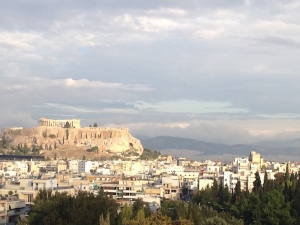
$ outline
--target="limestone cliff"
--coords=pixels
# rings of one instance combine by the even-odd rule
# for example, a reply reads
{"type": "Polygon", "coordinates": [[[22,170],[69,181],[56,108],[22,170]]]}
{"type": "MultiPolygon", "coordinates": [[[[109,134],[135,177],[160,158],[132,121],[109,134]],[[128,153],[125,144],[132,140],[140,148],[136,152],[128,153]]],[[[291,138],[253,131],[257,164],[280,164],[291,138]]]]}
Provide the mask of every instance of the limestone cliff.
{"type": "Polygon", "coordinates": [[[42,126],[26,129],[16,129],[18,130],[8,129],[3,132],[3,137],[10,142],[10,146],[26,145],[30,148],[33,146],[41,147],[46,150],[57,148],[57,150],[66,146],[73,147],[85,147],[86,149],[97,146],[99,152],[108,150],[114,153],[123,152],[129,150],[136,151],[140,156],[143,152],[143,148],[140,141],[131,135],[128,129],[118,128],[102,128],[98,127],[78,128],[71,128],[49,127],[42,126]]]}

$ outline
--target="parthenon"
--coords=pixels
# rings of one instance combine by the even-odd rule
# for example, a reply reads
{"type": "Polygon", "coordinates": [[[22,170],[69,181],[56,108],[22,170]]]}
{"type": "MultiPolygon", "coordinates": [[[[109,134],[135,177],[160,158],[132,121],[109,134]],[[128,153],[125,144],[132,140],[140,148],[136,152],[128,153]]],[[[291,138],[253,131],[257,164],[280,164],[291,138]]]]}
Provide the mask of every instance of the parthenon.
{"type": "Polygon", "coordinates": [[[80,128],[80,120],[78,119],[61,120],[58,120],[42,118],[39,121],[39,126],[54,127],[65,127],[66,123],[68,122],[71,128],[80,128]]]}

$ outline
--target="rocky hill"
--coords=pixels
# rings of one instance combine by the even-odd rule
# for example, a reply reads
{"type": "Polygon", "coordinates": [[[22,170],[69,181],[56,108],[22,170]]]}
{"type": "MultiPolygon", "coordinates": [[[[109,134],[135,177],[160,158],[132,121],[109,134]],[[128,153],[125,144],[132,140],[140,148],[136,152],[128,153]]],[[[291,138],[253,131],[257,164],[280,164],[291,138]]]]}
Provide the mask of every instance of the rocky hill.
{"type": "Polygon", "coordinates": [[[24,148],[24,146],[31,148],[34,146],[44,151],[51,150],[62,150],[67,148],[71,150],[74,149],[91,149],[97,152],[94,153],[100,154],[104,152],[121,153],[128,151],[133,151],[140,155],[143,153],[143,147],[140,141],[129,133],[129,129],[117,128],[102,128],[98,127],[76,128],[49,127],[41,126],[27,129],[7,129],[3,131],[2,138],[5,142],[9,142],[9,145],[14,148],[24,148]]]}

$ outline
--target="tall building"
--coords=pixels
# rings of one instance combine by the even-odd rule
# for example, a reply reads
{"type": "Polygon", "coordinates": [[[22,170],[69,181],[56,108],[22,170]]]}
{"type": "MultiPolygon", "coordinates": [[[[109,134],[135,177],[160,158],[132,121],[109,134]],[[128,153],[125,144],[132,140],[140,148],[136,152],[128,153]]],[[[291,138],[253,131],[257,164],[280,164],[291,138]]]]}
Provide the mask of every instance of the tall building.
{"type": "Polygon", "coordinates": [[[261,158],[260,154],[255,152],[256,151],[251,151],[249,157],[249,162],[250,162],[254,164],[260,164],[261,162],[261,158]]]}

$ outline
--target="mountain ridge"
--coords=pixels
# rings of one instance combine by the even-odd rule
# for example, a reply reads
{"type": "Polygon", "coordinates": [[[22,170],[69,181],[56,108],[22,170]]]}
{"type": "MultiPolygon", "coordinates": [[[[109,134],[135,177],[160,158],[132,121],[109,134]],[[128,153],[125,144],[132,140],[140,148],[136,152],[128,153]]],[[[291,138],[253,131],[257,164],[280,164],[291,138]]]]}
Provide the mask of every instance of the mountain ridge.
{"type": "Polygon", "coordinates": [[[201,141],[193,139],[185,138],[170,136],[159,136],[141,141],[144,148],[148,148],[156,151],[175,149],[183,149],[201,151],[203,155],[220,155],[224,154],[241,155],[248,155],[250,151],[256,151],[264,155],[282,155],[299,156],[300,152],[300,139],[296,139],[284,142],[263,142],[252,144],[237,144],[231,145],[201,141]]]}

